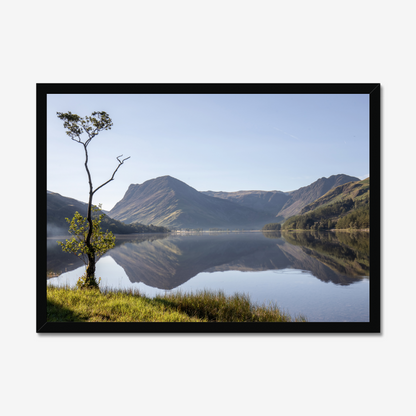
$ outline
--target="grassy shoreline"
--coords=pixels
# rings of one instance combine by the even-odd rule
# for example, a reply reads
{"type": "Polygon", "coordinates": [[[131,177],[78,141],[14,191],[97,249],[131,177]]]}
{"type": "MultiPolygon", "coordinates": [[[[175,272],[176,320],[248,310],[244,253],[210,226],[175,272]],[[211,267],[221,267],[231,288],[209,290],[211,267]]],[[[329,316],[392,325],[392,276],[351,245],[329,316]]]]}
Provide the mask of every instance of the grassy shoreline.
{"type": "Polygon", "coordinates": [[[257,305],[252,303],[247,295],[236,294],[229,297],[222,292],[199,291],[195,293],[170,293],[152,298],[148,298],[137,292],[125,290],[113,291],[104,289],[100,290],[81,290],[48,286],[47,291],[47,322],[54,322],[307,322],[306,318],[301,316],[292,317],[282,311],[275,305],[257,305]]]}

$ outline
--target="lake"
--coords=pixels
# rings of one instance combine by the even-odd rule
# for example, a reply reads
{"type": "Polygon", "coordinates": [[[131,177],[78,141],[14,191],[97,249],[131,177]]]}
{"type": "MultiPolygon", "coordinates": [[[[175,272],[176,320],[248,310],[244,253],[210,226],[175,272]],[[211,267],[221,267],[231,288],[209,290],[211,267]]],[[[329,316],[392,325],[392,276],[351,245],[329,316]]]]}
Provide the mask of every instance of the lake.
{"type": "MultiPolygon", "coordinates": [[[[113,288],[134,288],[149,297],[172,291],[194,292],[201,289],[221,290],[230,295],[237,292],[249,294],[251,301],[261,304],[273,302],[286,312],[294,316],[302,314],[311,322],[369,322],[369,233],[363,232],[236,232],[224,233],[204,232],[193,234],[151,234],[117,235],[115,247],[106,253],[97,263],[96,276],[101,278],[101,285],[113,288]]],[[[74,255],[62,252],[54,238],[47,238],[47,268],[49,276],[47,284],[75,286],[77,280],[85,271],[84,263],[74,255]]]]}

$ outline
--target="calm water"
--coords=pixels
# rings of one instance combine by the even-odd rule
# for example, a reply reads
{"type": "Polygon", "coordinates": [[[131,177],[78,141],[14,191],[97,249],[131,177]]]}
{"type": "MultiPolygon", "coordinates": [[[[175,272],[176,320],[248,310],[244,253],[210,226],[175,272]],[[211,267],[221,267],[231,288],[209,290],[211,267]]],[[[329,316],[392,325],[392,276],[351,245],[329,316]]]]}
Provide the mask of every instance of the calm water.
{"type": "MultiPolygon", "coordinates": [[[[229,295],[236,292],[249,294],[252,301],[266,304],[273,302],[292,315],[303,314],[311,321],[338,322],[369,322],[369,233],[326,232],[276,233],[209,233],[178,235],[149,235],[117,236],[115,247],[97,262],[97,276],[102,278],[101,285],[116,288],[134,288],[149,296],[176,290],[187,292],[203,289],[222,290],[229,295]]],[[[60,275],[48,280],[49,284],[74,286],[77,280],[85,271],[84,263],[73,255],[62,252],[55,239],[48,239],[48,272],[60,275]]]]}

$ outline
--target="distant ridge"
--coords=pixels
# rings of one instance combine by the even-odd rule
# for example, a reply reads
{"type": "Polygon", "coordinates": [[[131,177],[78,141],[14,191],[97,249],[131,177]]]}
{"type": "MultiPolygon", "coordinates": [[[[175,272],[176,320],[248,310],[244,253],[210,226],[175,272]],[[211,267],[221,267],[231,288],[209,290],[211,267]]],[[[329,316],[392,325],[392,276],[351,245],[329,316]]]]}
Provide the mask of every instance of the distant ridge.
{"type": "Polygon", "coordinates": [[[359,181],[359,178],[350,176],[343,174],[333,175],[328,178],[321,178],[309,185],[294,191],[289,192],[273,191],[251,191],[223,192],[207,191],[202,193],[215,197],[226,199],[254,209],[273,213],[277,217],[276,221],[280,221],[298,213],[307,205],[311,203],[323,195],[330,190],[345,183],[359,181]]]}
{"type": "Polygon", "coordinates": [[[348,182],[359,181],[356,177],[341,174],[325,178],[320,178],[312,184],[291,192],[271,191],[256,191],[220,192],[210,191],[200,192],[181,181],[168,175],[148,180],[141,184],[130,184],[123,198],[109,211],[109,216],[125,223],[137,223],[150,224],[174,228],[226,228],[260,229],[269,222],[281,221],[300,212],[304,207],[317,199],[333,188],[348,182]]]}
{"type": "Polygon", "coordinates": [[[290,197],[287,193],[280,191],[259,191],[254,190],[250,191],[224,192],[206,191],[201,193],[214,197],[228,200],[249,208],[269,212],[275,214],[279,212],[290,197]]]}

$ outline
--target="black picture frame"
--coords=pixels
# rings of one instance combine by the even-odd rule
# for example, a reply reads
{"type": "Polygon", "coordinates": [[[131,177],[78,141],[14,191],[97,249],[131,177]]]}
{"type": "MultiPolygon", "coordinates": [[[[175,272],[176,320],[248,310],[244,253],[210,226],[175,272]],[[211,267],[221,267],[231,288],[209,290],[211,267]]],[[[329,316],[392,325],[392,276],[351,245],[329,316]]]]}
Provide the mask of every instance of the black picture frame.
{"type": "Polygon", "coordinates": [[[380,191],[381,187],[380,160],[380,106],[381,84],[374,83],[351,84],[347,83],[333,84],[161,84],[52,84],[40,83],[36,85],[37,187],[36,193],[37,225],[37,237],[36,333],[43,333],[328,333],[381,333],[381,284],[380,251],[381,228],[380,215],[380,191]],[[369,121],[371,194],[370,223],[371,227],[370,242],[370,251],[372,276],[370,286],[370,322],[344,322],[266,323],[153,323],[144,322],[112,323],[56,322],[47,322],[47,312],[46,247],[46,175],[47,147],[46,143],[47,127],[47,94],[140,94],[172,93],[233,94],[247,93],[266,94],[369,94],[369,121]]]}

